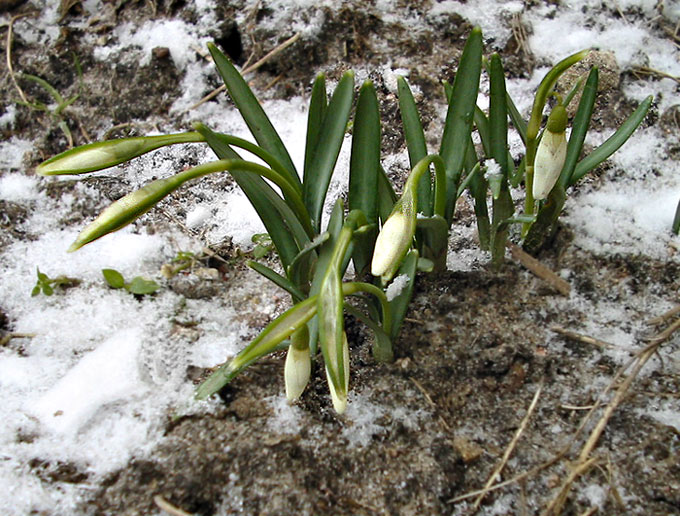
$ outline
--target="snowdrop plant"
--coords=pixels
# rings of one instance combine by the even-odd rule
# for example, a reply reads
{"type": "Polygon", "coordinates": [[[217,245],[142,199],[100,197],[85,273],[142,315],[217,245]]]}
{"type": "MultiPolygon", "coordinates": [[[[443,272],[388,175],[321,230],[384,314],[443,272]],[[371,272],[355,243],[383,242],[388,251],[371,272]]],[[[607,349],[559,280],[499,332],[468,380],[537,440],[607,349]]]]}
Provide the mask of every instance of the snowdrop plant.
{"type": "Polygon", "coordinates": [[[354,120],[349,177],[348,214],[341,199],[336,200],[329,221],[321,220],[329,185],[346,131],[355,97],[353,73],[345,72],[329,99],[324,76],[320,75],[313,84],[308,120],[303,173],[300,177],[284,144],[248,85],[230,61],[215,46],[209,45],[210,51],[231,98],[247,125],[256,144],[231,135],[216,133],[200,122],[190,132],[159,136],[127,138],[89,144],[67,151],[44,162],[36,170],[43,175],[82,174],[114,166],[166,145],[203,142],[209,144],[217,159],[150,183],[115,202],[81,232],[68,251],[73,251],[129,224],[186,183],[208,174],[229,172],[251,202],[265,226],[280,261],[282,273],[254,260],[249,266],[291,294],[293,306],[266,326],[259,336],[234,357],[216,370],[197,390],[196,398],[204,399],[217,392],[246,367],[261,357],[279,349],[288,349],[284,372],[287,396],[292,400],[300,396],[310,378],[313,359],[321,349],[334,407],[340,413],[346,408],[349,379],[349,349],[344,326],[346,310],[365,323],[375,332],[374,355],[379,360],[392,360],[392,344],[406,311],[415,275],[417,259],[413,254],[401,263],[401,256],[395,257],[393,267],[407,277],[402,292],[388,300],[382,288],[366,281],[344,281],[351,260],[358,280],[367,275],[379,224],[392,210],[396,196],[380,163],[380,118],[377,98],[373,85],[368,81],[359,89],[354,120]],[[364,307],[363,311],[345,301],[347,296],[362,296],[364,307]],[[243,159],[237,151],[246,151],[258,157],[264,164],[243,159]]]}

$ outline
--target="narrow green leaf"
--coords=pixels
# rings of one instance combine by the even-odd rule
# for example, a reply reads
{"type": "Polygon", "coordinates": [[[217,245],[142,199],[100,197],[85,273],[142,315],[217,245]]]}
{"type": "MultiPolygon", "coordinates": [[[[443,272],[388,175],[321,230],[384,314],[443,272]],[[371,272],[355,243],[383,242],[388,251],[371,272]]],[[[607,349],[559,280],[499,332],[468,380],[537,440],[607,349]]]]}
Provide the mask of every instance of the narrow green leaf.
{"type": "MultiPolygon", "coordinates": [[[[246,195],[258,214],[273,241],[284,269],[288,267],[299,251],[309,241],[304,229],[292,211],[275,191],[261,177],[235,170],[231,175],[246,195]]],[[[238,159],[239,155],[228,145],[221,140],[217,134],[203,126],[201,133],[217,156],[222,159],[238,159]]]]}
{"type": "Polygon", "coordinates": [[[482,144],[485,156],[492,156],[491,149],[491,138],[489,126],[489,121],[485,113],[477,106],[475,106],[475,111],[473,116],[474,124],[479,134],[482,144]]]}
{"type": "Polygon", "coordinates": [[[353,258],[356,273],[359,277],[366,271],[370,262],[377,232],[378,214],[379,210],[378,189],[380,162],[381,132],[379,106],[378,101],[373,84],[368,81],[360,88],[353,128],[350,167],[348,203],[350,210],[361,210],[369,223],[373,225],[373,229],[363,233],[355,238],[355,246],[353,258]]]}
{"type": "Polygon", "coordinates": [[[212,43],[208,43],[208,47],[218,70],[234,103],[241,114],[251,133],[259,145],[276,157],[279,161],[289,172],[289,179],[300,186],[300,180],[289,154],[278,134],[250,88],[241,75],[228,58],[212,43]]]}
{"type": "Polygon", "coordinates": [[[320,246],[330,238],[330,233],[326,231],[317,236],[311,241],[305,245],[301,251],[296,256],[287,269],[287,275],[294,284],[299,285],[306,285],[308,287],[313,277],[313,264],[316,260],[316,252],[320,246]]]}
{"type": "Polygon", "coordinates": [[[375,338],[374,344],[372,348],[372,353],[374,357],[378,362],[386,363],[390,363],[394,360],[394,356],[391,339],[376,322],[356,308],[348,304],[345,304],[345,310],[347,311],[367,326],[373,331],[375,338]]]}
{"type": "MultiPolygon", "coordinates": [[[[410,168],[413,169],[417,163],[427,155],[427,148],[422,124],[418,112],[414,98],[406,80],[401,76],[397,78],[399,104],[402,123],[409,156],[410,168]]],[[[417,202],[419,207],[419,211],[428,216],[432,215],[433,211],[432,200],[432,186],[430,176],[423,176],[418,184],[417,193],[417,202]]]]}
{"type": "MultiPolygon", "coordinates": [[[[505,84],[504,71],[498,54],[492,54],[489,65],[490,87],[489,124],[490,149],[492,158],[500,165],[503,176],[507,179],[508,167],[508,162],[507,158],[508,152],[507,138],[508,126],[508,119],[506,103],[507,94],[505,84]]],[[[507,190],[507,183],[505,187],[507,190]]]]}
{"type": "Polygon", "coordinates": [[[278,345],[309,321],[316,312],[317,308],[317,298],[315,296],[295,305],[266,326],[264,330],[247,346],[231,360],[220,367],[205,381],[199,386],[194,397],[199,400],[205,399],[219,391],[246,367],[258,359],[276,350],[278,345]]]}
{"type": "Polygon", "coordinates": [[[322,282],[318,297],[318,307],[319,341],[329,376],[335,387],[336,391],[343,392],[345,383],[344,379],[350,365],[344,362],[343,337],[344,327],[342,282],[337,264],[331,263],[322,282]]]}
{"type": "Polygon", "coordinates": [[[572,129],[568,143],[566,156],[563,168],[560,174],[559,181],[563,189],[567,188],[581,153],[586,134],[590,123],[596,98],[598,87],[598,70],[595,66],[590,72],[582,94],[572,126],[572,129]]]}
{"type": "Polygon", "coordinates": [[[513,125],[518,132],[523,142],[526,146],[527,134],[527,123],[522,117],[514,102],[508,93],[506,96],[506,103],[509,115],[513,125]]]}
{"type": "Polygon", "coordinates": [[[680,199],[679,201],[676,210],[673,223],[672,226],[672,230],[676,235],[680,235],[680,199]]]}
{"type": "Polygon", "coordinates": [[[644,119],[653,101],[653,96],[648,96],[626,120],[613,135],[577,164],[575,168],[570,181],[570,185],[574,184],[578,181],[591,170],[607,159],[624,144],[644,119]]]}
{"type": "Polygon", "coordinates": [[[377,223],[378,219],[377,197],[378,193],[378,176],[380,164],[380,156],[381,134],[379,106],[374,86],[370,81],[366,81],[360,89],[354,121],[351,152],[349,185],[348,206],[350,211],[356,209],[363,211],[369,223],[377,223]]]}
{"type": "Polygon", "coordinates": [[[395,281],[403,281],[398,278],[405,275],[406,277],[401,289],[398,294],[389,301],[390,310],[392,315],[392,320],[389,335],[393,341],[398,335],[409,306],[412,297],[417,268],[419,253],[415,250],[410,250],[403,261],[400,267],[395,281]]]}
{"type": "Polygon", "coordinates": [[[129,284],[125,286],[126,290],[133,294],[140,295],[147,295],[157,291],[160,287],[155,281],[146,279],[138,276],[133,278],[129,284]]]}
{"type": "Polygon", "coordinates": [[[383,223],[389,216],[392,212],[394,204],[398,198],[385,171],[381,165],[378,180],[378,189],[379,213],[380,219],[383,223]]]}
{"type": "Polygon", "coordinates": [[[291,294],[295,302],[301,302],[305,297],[304,293],[293,283],[270,268],[264,265],[254,261],[248,261],[247,265],[260,274],[291,294]]]}
{"type": "Polygon", "coordinates": [[[538,213],[535,221],[531,225],[528,233],[523,243],[523,247],[528,253],[533,254],[538,252],[552,235],[556,228],[556,222],[563,208],[566,198],[566,193],[559,182],[551,191],[538,213]]]}
{"type": "Polygon", "coordinates": [[[38,295],[39,294],[41,290],[41,286],[39,285],[35,285],[31,292],[31,297],[34,297],[38,295]]]}
{"type": "Polygon", "coordinates": [[[474,199],[474,206],[480,246],[484,250],[489,250],[491,242],[491,226],[488,212],[487,199],[488,184],[482,173],[473,173],[475,169],[479,170],[479,164],[471,137],[469,137],[467,142],[468,148],[466,155],[466,168],[469,172],[470,181],[469,184],[470,192],[474,199]]]}
{"type": "Polygon", "coordinates": [[[105,280],[110,287],[116,289],[125,288],[125,282],[124,278],[121,273],[116,270],[112,269],[102,269],[102,273],[105,280]]]}
{"type": "Polygon", "coordinates": [[[449,227],[445,219],[437,215],[430,217],[419,217],[417,220],[417,237],[418,241],[423,243],[420,247],[421,260],[427,259],[432,261],[434,269],[438,271],[446,269],[446,255],[448,240],[448,233],[449,227]]]}
{"type": "Polygon", "coordinates": [[[338,84],[331,98],[319,131],[318,141],[311,160],[309,169],[305,175],[303,188],[304,200],[312,220],[312,225],[316,231],[320,232],[323,206],[330,181],[342,144],[350,114],[353,97],[354,74],[350,72],[346,72],[338,84]]]}
{"type": "Polygon", "coordinates": [[[455,197],[459,180],[465,161],[465,152],[472,127],[474,110],[478,93],[482,62],[482,35],[480,27],[475,27],[470,34],[463,51],[452,89],[452,98],[449,104],[440,150],[440,154],[446,166],[448,200],[447,198],[446,218],[450,226],[452,221],[455,204],[455,197]]]}
{"type": "Polygon", "coordinates": [[[312,159],[317,146],[321,127],[327,108],[327,96],[325,78],[324,74],[318,74],[313,84],[308,117],[304,165],[304,172],[305,176],[309,175],[312,159]]]}

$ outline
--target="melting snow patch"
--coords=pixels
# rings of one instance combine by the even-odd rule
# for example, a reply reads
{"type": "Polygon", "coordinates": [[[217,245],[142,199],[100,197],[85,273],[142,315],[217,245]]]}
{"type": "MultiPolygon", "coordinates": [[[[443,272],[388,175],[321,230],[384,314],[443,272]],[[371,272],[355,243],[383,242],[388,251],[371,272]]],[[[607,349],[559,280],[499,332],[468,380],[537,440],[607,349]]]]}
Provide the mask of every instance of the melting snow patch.
{"type": "Polygon", "coordinates": [[[31,177],[18,173],[11,173],[0,177],[0,199],[12,202],[33,200],[39,197],[36,185],[36,181],[35,177],[31,177]]]}

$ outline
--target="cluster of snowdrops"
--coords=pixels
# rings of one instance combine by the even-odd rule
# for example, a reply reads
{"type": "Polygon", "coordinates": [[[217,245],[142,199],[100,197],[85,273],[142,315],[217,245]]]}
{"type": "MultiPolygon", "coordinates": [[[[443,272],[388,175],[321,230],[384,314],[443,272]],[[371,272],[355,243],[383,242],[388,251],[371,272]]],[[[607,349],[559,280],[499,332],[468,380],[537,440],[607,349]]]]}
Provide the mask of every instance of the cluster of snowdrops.
{"type": "Polygon", "coordinates": [[[349,350],[345,328],[345,313],[350,313],[373,331],[373,356],[380,361],[393,360],[392,343],[397,337],[409,305],[417,272],[439,271],[445,267],[448,237],[458,197],[469,194],[474,204],[480,245],[489,251],[493,265],[501,264],[510,230],[516,223],[525,249],[537,250],[554,231],[566,198],[566,190],[618,149],[642,121],[653,100],[648,97],[607,141],[583,157],[583,147],[597,93],[598,71],[594,68],[561,95],[555,89],[560,75],[587,55],[586,50],[565,58],[550,70],[539,85],[528,121],[524,119],[507,93],[502,62],[497,54],[484,59],[482,33],[477,27],[469,34],[453,83],[443,82],[448,109],[438,151],[429,153],[417,106],[406,79],[398,79],[398,98],[411,171],[399,196],[381,165],[381,120],[375,88],[369,80],[355,92],[353,73],[345,72],[329,98],[323,74],[313,84],[309,110],[302,177],[297,171],[284,144],[245,80],[227,57],[211,44],[209,49],[230,96],[245,121],[256,143],[231,135],[217,133],[197,122],[193,131],[177,134],[109,140],[71,149],[42,163],[37,170],[42,175],[81,174],[109,168],[166,145],[201,142],[209,145],[218,159],[152,182],[113,203],[82,231],[69,250],[73,251],[134,221],[183,184],[211,173],[228,172],[249,199],[264,224],[281,263],[278,271],[254,261],[248,264],[291,295],[293,306],[268,324],[251,343],[215,371],[199,386],[195,396],[202,400],[216,393],[252,362],[277,350],[288,349],[284,372],[287,397],[292,400],[301,396],[310,378],[315,359],[320,348],[333,404],[338,414],[346,410],[349,385],[349,350]],[[322,219],[328,188],[354,107],[347,206],[338,198],[327,221],[322,219]],[[483,67],[490,77],[490,103],[486,113],[476,105],[483,67]],[[508,131],[517,131],[525,146],[524,156],[516,162],[508,151],[508,131]],[[525,196],[523,213],[517,213],[509,188],[524,185],[525,196]],[[581,93],[573,120],[568,119],[566,107],[581,93]],[[244,151],[259,158],[258,163],[241,158],[244,151]],[[474,145],[473,132],[477,133],[482,144],[474,145]],[[353,263],[353,277],[349,278],[348,266],[353,263]]]}

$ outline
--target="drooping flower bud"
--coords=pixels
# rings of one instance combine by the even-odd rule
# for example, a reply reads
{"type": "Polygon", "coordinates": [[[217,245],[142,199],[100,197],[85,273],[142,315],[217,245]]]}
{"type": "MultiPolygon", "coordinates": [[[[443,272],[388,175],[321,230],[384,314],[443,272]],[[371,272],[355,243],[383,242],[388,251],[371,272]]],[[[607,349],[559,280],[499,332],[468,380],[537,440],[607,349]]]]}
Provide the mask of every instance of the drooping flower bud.
{"type": "Polygon", "coordinates": [[[293,401],[299,398],[308,383],[311,372],[311,361],[309,343],[309,335],[306,324],[291,336],[291,345],[289,346],[285,362],[284,373],[286,396],[289,401],[293,401]]]}
{"type": "Polygon", "coordinates": [[[110,140],[88,144],[66,151],[43,162],[35,169],[39,175],[62,175],[66,174],[75,175],[105,169],[123,163],[141,155],[164,146],[179,143],[187,143],[205,141],[197,131],[177,134],[142,137],[136,137],[110,140]]]}
{"type": "Polygon", "coordinates": [[[567,149],[566,129],[567,121],[567,114],[565,109],[561,104],[554,108],[549,117],[546,128],[537,149],[534,164],[534,172],[532,193],[535,200],[545,199],[553,188],[559,177],[565,162],[567,149]]]}
{"type": "Polygon", "coordinates": [[[343,414],[345,412],[347,405],[347,395],[349,387],[349,351],[346,333],[343,330],[343,352],[344,368],[343,366],[344,375],[342,382],[341,389],[337,389],[332,380],[328,367],[326,365],[326,374],[334,410],[339,414],[343,414]]]}
{"type": "Polygon", "coordinates": [[[394,210],[385,222],[376,240],[371,267],[372,276],[381,276],[383,283],[388,282],[394,275],[398,269],[403,258],[412,244],[416,226],[416,217],[414,207],[409,201],[411,197],[404,195],[396,205],[394,210]]]}

